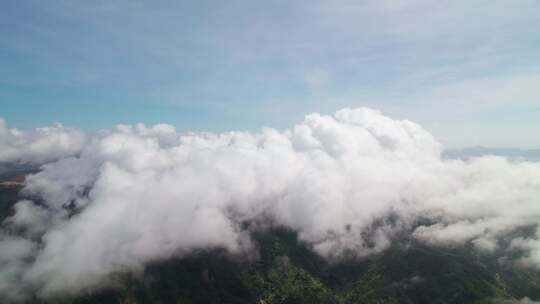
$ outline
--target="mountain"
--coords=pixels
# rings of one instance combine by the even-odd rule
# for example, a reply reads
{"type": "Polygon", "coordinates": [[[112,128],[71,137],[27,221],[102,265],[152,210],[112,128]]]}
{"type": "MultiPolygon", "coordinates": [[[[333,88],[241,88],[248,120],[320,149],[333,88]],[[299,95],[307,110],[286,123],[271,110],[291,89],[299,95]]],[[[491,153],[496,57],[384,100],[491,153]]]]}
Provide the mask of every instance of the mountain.
{"type": "Polygon", "coordinates": [[[540,299],[540,273],[503,263],[495,256],[482,255],[468,247],[454,248],[439,248],[427,246],[410,240],[401,240],[382,253],[362,259],[352,258],[330,263],[320,258],[298,239],[293,231],[278,227],[253,234],[261,256],[252,260],[231,256],[217,249],[197,252],[184,257],[155,262],[138,275],[120,274],[114,283],[115,289],[104,290],[69,299],[54,299],[52,303],[231,303],[414,303],[520,303],[518,299],[540,299]]]}
{"type": "MultiPolygon", "coordinates": [[[[126,303],[247,303],[269,304],[280,303],[408,303],[412,304],[435,303],[533,303],[540,298],[540,272],[518,266],[505,260],[501,253],[485,254],[476,251],[472,246],[442,247],[428,246],[404,234],[396,238],[390,248],[380,253],[361,258],[350,256],[334,261],[328,261],[320,257],[305,243],[299,240],[296,232],[282,227],[272,227],[267,229],[252,230],[252,238],[256,248],[251,255],[233,255],[218,248],[197,251],[186,255],[153,262],[137,272],[115,273],[100,289],[87,291],[81,294],[60,296],[45,300],[34,297],[29,303],[87,304],[126,303]]],[[[0,186],[0,215],[2,220],[11,213],[10,208],[17,200],[21,185],[9,187],[0,186]]],[[[519,233],[527,234],[531,232],[525,229],[519,233]]]]}
{"type": "Polygon", "coordinates": [[[506,148],[490,148],[479,146],[474,147],[470,147],[461,149],[448,149],[443,152],[443,156],[447,158],[463,158],[478,157],[488,155],[502,156],[517,159],[523,159],[536,161],[540,161],[540,149],[528,149],[506,148]]]}

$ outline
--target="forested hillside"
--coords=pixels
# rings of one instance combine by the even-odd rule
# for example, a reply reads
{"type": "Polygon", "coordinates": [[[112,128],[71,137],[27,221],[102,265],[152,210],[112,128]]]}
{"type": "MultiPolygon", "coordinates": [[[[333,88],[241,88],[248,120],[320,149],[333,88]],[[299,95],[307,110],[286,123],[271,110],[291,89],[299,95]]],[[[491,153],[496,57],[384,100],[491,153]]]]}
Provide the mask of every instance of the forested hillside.
{"type": "MultiPolygon", "coordinates": [[[[452,248],[428,246],[406,237],[396,240],[390,248],[382,253],[362,258],[351,256],[328,262],[316,254],[305,244],[299,241],[295,232],[279,227],[253,231],[252,236],[256,249],[248,255],[232,255],[220,249],[201,250],[182,257],[172,257],[166,260],[156,261],[138,272],[116,273],[99,289],[78,294],[53,298],[45,301],[35,296],[31,302],[46,303],[258,303],[434,303],[512,303],[516,303],[525,298],[540,299],[540,272],[520,267],[495,254],[483,254],[468,246],[461,246],[452,248]]],[[[16,202],[20,185],[0,187],[0,205],[3,219],[11,213],[10,207],[16,202]]]]}

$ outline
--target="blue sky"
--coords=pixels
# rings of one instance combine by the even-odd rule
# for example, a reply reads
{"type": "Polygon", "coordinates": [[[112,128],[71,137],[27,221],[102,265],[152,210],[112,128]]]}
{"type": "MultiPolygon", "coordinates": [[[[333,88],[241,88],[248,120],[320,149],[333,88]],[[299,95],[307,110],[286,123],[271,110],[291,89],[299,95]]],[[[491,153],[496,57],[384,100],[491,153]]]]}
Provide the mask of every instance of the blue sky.
{"type": "Polygon", "coordinates": [[[396,0],[350,1],[324,0],[302,1],[113,1],[5,1],[0,12],[0,114],[13,126],[23,128],[40,126],[56,122],[91,130],[111,127],[118,123],[171,123],[181,130],[223,131],[235,129],[256,130],[263,126],[286,128],[299,121],[309,112],[332,113],[339,108],[366,106],[379,109],[393,118],[410,119],[423,125],[449,148],[480,145],[531,148],[540,146],[540,1],[526,0],[454,1],[396,0]]]}

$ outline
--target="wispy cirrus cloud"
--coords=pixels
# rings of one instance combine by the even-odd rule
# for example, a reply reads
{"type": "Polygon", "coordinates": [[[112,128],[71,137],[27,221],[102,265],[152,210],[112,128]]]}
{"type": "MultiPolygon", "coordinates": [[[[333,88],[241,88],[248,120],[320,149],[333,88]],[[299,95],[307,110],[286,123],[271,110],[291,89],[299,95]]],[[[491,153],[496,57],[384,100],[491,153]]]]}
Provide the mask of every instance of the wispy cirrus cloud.
{"type": "Polygon", "coordinates": [[[374,106],[399,117],[411,117],[426,125],[442,124],[441,138],[449,138],[448,145],[463,146],[472,141],[458,139],[458,131],[452,131],[452,117],[461,116],[471,133],[478,135],[479,144],[524,145],[526,140],[514,141],[508,133],[502,133],[499,143],[489,140],[482,142],[483,126],[495,124],[505,112],[517,118],[513,128],[523,133],[539,127],[537,122],[521,112],[533,112],[538,91],[533,86],[540,69],[538,57],[538,2],[526,0],[509,4],[505,1],[321,1],[277,1],[262,3],[243,1],[154,2],[150,3],[121,1],[93,2],[33,2],[7,5],[4,10],[0,60],[5,68],[0,71],[0,81],[7,90],[2,90],[0,97],[6,102],[2,115],[14,117],[14,124],[72,120],[86,127],[110,127],[118,121],[157,123],[162,113],[174,113],[174,124],[183,130],[205,125],[210,130],[256,128],[261,124],[284,127],[299,119],[304,112],[333,110],[345,106],[374,106]],[[462,115],[459,111],[481,112],[483,119],[462,115]],[[20,104],[33,119],[23,119],[20,104]],[[411,114],[411,108],[422,109],[425,113],[411,114]],[[85,107],[85,117],[76,110],[85,107]],[[54,112],[46,105],[57,104],[54,112]],[[262,110],[272,108],[272,116],[262,110]],[[109,107],[108,115],[100,115],[109,107]],[[130,111],[119,111],[129,106],[130,111]]]}

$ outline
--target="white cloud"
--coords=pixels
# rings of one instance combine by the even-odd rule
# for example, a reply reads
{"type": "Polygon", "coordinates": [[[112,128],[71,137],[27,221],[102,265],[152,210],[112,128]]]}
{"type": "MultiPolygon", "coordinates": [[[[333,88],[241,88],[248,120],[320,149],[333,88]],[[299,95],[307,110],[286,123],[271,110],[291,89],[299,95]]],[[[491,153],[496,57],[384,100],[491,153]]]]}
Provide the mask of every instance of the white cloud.
{"type": "Polygon", "coordinates": [[[509,300],[493,300],[493,303],[498,304],[536,304],[540,303],[540,302],[531,300],[530,298],[526,297],[523,298],[519,300],[515,299],[509,300]]]}
{"type": "MultiPolygon", "coordinates": [[[[43,167],[43,171],[26,178],[25,192],[41,198],[43,208],[27,200],[17,203],[14,216],[7,219],[4,225],[22,230],[29,239],[19,238],[26,249],[14,254],[4,254],[2,272],[9,270],[9,287],[0,288],[0,292],[23,295],[29,287],[43,297],[65,292],[76,292],[100,286],[114,272],[140,269],[146,262],[209,247],[223,247],[232,252],[252,251],[248,232],[240,224],[244,221],[257,222],[267,220],[293,229],[321,255],[333,259],[347,250],[361,256],[384,250],[390,245],[394,233],[411,230],[419,217],[432,219],[434,225],[417,227],[412,236],[432,244],[451,245],[471,242],[482,250],[493,251],[498,247],[497,239],[522,226],[536,224],[540,219],[540,162],[516,162],[500,157],[483,157],[464,161],[441,159],[442,146],[425,130],[414,122],[394,120],[368,108],[339,110],[332,116],[310,114],[299,124],[282,132],[265,128],[260,133],[232,132],[219,134],[195,133],[179,134],[170,126],[122,126],[90,136],[75,157],[64,157],[43,167]],[[21,263],[22,257],[32,255],[32,264],[21,263]],[[396,221],[385,221],[391,215],[396,221]]],[[[540,261],[536,248],[540,248],[539,235],[526,239],[516,239],[513,247],[525,249],[525,260],[540,261]]],[[[13,240],[0,240],[0,248],[4,251],[13,240]]],[[[53,157],[43,154],[40,159],[54,159],[59,153],[51,149],[53,157]]],[[[26,145],[17,145],[18,150],[26,151],[26,145]]],[[[49,133],[37,133],[48,139],[49,133]]]]}
{"type": "Polygon", "coordinates": [[[36,252],[35,244],[28,240],[21,238],[16,238],[0,234],[0,270],[0,294],[5,301],[17,301],[24,300],[28,295],[24,291],[27,286],[23,286],[22,276],[26,268],[29,266],[27,260],[29,258],[36,252]]]}
{"type": "Polygon", "coordinates": [[[48,127],[39,128],[32,130],[21,130],[13,128],[8,128],[4,119],[0,118],[0,162],[18,162],[38,164],[77,154],[81,149],[84,144],[86,139],[84,133],[74,129],[65,127],[60,124],[48,127]]]}

